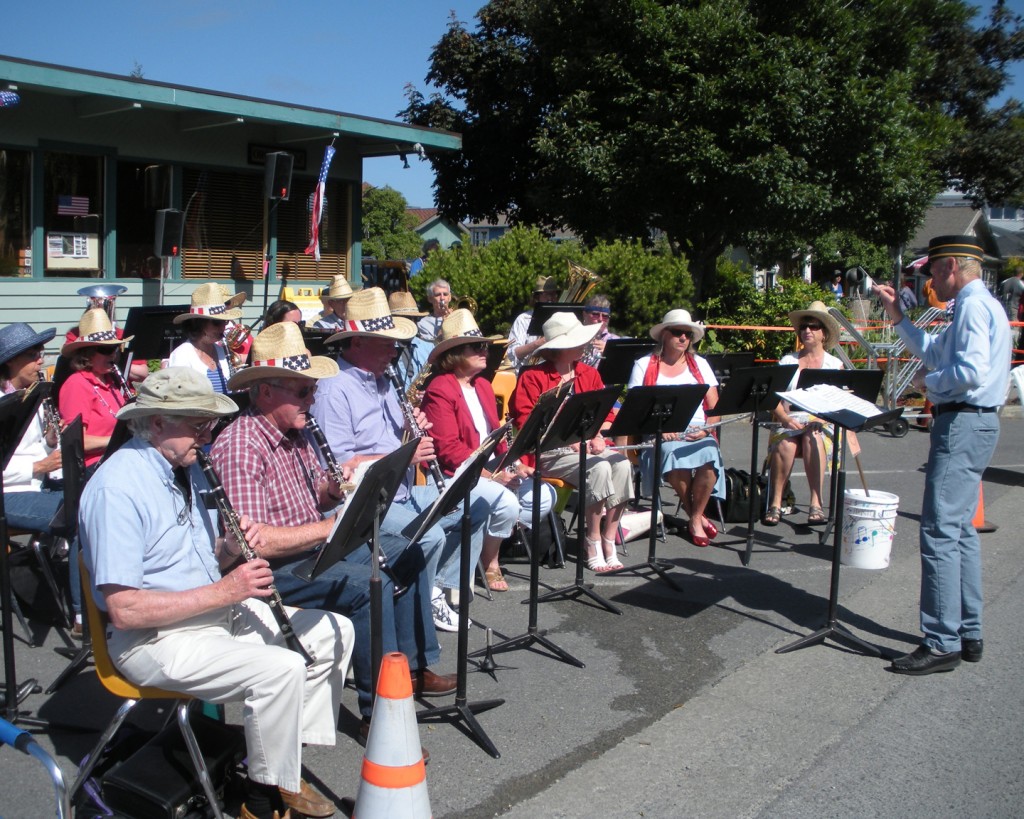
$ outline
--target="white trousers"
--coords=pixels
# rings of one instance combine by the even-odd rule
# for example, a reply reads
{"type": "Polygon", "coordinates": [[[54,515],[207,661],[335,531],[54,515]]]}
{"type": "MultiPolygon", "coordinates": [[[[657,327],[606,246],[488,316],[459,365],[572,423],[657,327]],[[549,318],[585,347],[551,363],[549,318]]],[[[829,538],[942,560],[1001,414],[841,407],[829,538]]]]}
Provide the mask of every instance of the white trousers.
{"type": "Polygon", "coordinates": [[[316,660],[308,670],[300,653],[287,648],[269,606],[259,601],[249,601],[168,627],[121,632],[108,627],[108,646],[115,665],[134,683],[188,694],[211,703],[244,702],[244,729],[247,747],[249,777],[254,781],[295,792],[300,789],[302,743],[334,746],[339,705],[352,652],[354,630],[348,618],[321,610],[287,608],[296,635],[316,660]]]}

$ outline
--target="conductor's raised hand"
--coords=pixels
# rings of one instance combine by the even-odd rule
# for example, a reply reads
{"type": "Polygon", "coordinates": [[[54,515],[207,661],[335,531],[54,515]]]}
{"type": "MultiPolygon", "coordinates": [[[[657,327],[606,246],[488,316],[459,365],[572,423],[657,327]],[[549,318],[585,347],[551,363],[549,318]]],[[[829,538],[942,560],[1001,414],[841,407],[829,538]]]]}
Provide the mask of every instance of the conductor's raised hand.
{"type": "Polygon", "coordinates": [[[897,292],[892,286],[888,285],[873,283],[871,287],[872,293],[878,297],[886,313],[895,324],[902,320],[903,316],[897,292]]]}

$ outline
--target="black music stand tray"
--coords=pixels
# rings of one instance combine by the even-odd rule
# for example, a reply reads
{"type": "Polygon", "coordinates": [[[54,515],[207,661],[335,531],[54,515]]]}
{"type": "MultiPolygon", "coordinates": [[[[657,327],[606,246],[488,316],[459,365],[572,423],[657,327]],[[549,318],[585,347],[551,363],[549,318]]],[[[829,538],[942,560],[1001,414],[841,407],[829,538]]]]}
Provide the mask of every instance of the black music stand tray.
{"type": "Polygon", "coordinates": [[[371,553],[370,599],[371,603],[371,655],[372,675],[371,702],[375,699],[380,667],[383,655],[382,630],[382,584],[380,573],[379,525],[391,504],[398,489],[405,479],[418,442],[412,441],[376,461],[370,466],[340,513],[330,537],[318,554],[307,562],[307,566],[292,572],[298,577],[308,580],[314,579],[364,543],[369,542],[371,553]]]}
{"type": "MultiPolygon", "coordinates": [[[[851,391],[856,397],[874,404],[878,397],[884,373],[880,370],[838,370],[806,369],[801,372],[797,385],[798,390],[821,384],[829,384],[851,391]]],[[[819,544],[824,545],[827,541],[836,522],[836,507],[835,488],[839,465],[837,447],[833,446],[830,481],[829,512],[826,524],[819,536],[819,544]]]]}
{"type": "Polygon", "coordinates": [[[505,704],[505,699],[484,700],[471,703],[467,702],[468,637],[471,575],[470,558],[471,520],[470,507],[471,492],[478,482],[481,472],[506,430],[504,426],[492,432],[446,484],[445,489],[427,512],[411,542],[416,543],[425,531],[442,517],[462,504],[460,563],[460,598],[458,614],[457,657],[457,686],[454,705],[425,708],[417,713],[417,722],[448,717],[455,723],[461,719],[466,725],[469,733],[492,757],[499,758],[501,754],[476,719],[475,714],[505,704]]]}
{"type": "Polygon", "coordinates": [[[652,353],[656,345],[655,340],[648,338],[620,338],[607,341],[597,369],[604,384],[624,384],[628,383],[634,364],[640,357],[652,353]]]}
{"type": "Polygon", "coordinates": [[[612,437],[654,435],[651,518],[651,527],[649,531],[649,550],[646,562],[611,570],[604,575],[633,574],[645,576],[655,573],[675,590],[682,592],[682,587],[667,573],[672,564],[659,560],[656,555],[657,517],[660,505],[660,496],[662,464],[662,435],[685,430],[709,388],[706,384],[690,385],[638,386],[629,390],[609,433],[612,437]]]}
{"type": "Polygon", "coordinates": [[[174,324],[173,319],[177,316],[189,312],[190,305],[183,305],[165,305],[130,308],[124,327],[124,337],[134,336],[128,345],[134,359],[142,360],[167,358],[173,349],[184,337],[184,324],[174,324]]]}
{"type": "Polygon", "coordinates": [[[528,326],[527,334],[536,337],[541,337],[543,333],[543,324],[554,314],[558,312],[569,312],[574,314],[576,318],[582,322],[582,315],[586,308],[583,304],[576,303],[546,302],[534,305],[532,309],[531,321],[528,326]]]}
{"type": "MultiPolygon", "coordinates": [[[[588,441],[596,435],[622,391],[622,385],[611,385],[602,389],[575,394],[565,401],[544,436],[540,447],[542,451],[566,447],[572,444],[588,441]]],[[[577,526],[577,553],[574,581],[571,585],[550,591],[538,597],[537,602],[547,602],[560,599],[577,599],[584,596],[610,612],[621,615],[621,610],[593,590],[593,585],[584,583],[583,570],[585,559],[586,468],[587,454],[586,448],[581,446],[579,452],[577,480],[580,513],[577,526]]]]}
{"type": "MultiPolygon", "coordinates": [[[[841,565],[841,525],[834,528],[833,549],[827,617],[825,625],[813,633],[776,650],[780,654],[822,643],[828,638],[855,651],[860,651],[870,656],[881,657],[881,651],[878,647],[854,635],[839,622],[837,617],[839,584],[841,565]]],[[[833,479],[833,495],[837,522],[842,520],[845,490],[845,458],[846,434],[848,430],[858,431],[878,426],[883,426],[902,416],[903,408],[898,408],[873,416],[864,416],[849,410],[828,413],[816,412],[815,415],[833,423],[837,434],[834,442],[833,459],[836,469],[833,479]]],[[[880,378],[881,371],[876,371],[880,378]]]]}
{"type": "MultiPolygon", "coordinates": [[[[752,499],[757,498],[756,487],[758,477],[759,435],[758,416],[761,411],[773,409],[778,402],[777,393],[786,388],[797,369],[797,365],[778,365],[735,369],[731,372],[729,381],[723,388],[717,405],[706,412],[710,416],[721,416],[748,413],[753,413],[751,455],[748,482],[748,496],[752,499]]],[[[745,552],[740,556],[743,566],[749,565],[754,541],[754,527],[760,505],[752,500],[750,504],[745,552]]]]}
{"type": "Polygon", "coordinates": [[[22,724],[37,728],[48,728],[48,722],[19,710],[20,703],[31,694],[40,693],[42,689],[35,679],[26,679],[19,687],[16,671],[12,615],[13,599],[8,550],[8,528],[3,493],[2,470],[6,468],[40,405],[52,386],[49,382],[42,382],[27,390],[19,390],[0,398],[0,607],[0,620],[3,630],[2,641],[4,657],[4,718],[12,724],[22,724]]]}
{"type": "MultiPolygon", "coordinates": [[[[547,632],[537,628],[539,572],[540,558],[538,541],[540,525],[540,478],[535,476],[533,488],[532,530],[531,535],[533,542],[530,554],[530,578],[528,628],[524,634],[504,640],[496,645],[471,653],[471,657],[525,648],[532,649],[535,644],[541,644],[554,658],[583,669],[585,664],[558,646],[546,636],[547,632]]],[[[533,449],[535,464],[539,465],[542,437],[567,395],[563,389],[555,388],[541,395],[526,421],[496,470],[512,463],[522,455],[533,449]]]]}

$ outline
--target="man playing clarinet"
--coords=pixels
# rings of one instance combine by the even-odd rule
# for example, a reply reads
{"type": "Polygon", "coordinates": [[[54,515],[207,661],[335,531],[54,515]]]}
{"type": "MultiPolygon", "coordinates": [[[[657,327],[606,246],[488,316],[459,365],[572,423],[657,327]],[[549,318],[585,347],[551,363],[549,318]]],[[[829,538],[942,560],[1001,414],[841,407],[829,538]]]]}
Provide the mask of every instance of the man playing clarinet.
{"type": "MultiPolygon", "coordinates": [[[[217,537],[218,517],[202,500],[208,486],[196,462],[197,448],[209,443],[215,421],[238,410],[232,399],[214,392],[208,379],[188,368],[169,368],[150,375],[139,388],[137,402],[123,407],[117,415],[128,422],[134,437],[102,465],[86,487],[81,500],[80,537],[96,603],[109,616],[108,645],[113,662],[132,683],[180,692],[212,703],[243,702],[249,773],[241,817],[267,819],[293,808],[308,816],[333,816],[335,806],[301,779],[301,743],[334,745],[338,710],[354,643],[352,623],[340,615],[313,609],[287,609],[284,616],[313,662],[288,647],[280,624],[265,601],[273,594],[271,569],[264,558],[239,562],[241,547],[234,536],[217,537]]],[[[260,527],[242,515],[237,528],[250,548],[261,549],[260,527]]]]}

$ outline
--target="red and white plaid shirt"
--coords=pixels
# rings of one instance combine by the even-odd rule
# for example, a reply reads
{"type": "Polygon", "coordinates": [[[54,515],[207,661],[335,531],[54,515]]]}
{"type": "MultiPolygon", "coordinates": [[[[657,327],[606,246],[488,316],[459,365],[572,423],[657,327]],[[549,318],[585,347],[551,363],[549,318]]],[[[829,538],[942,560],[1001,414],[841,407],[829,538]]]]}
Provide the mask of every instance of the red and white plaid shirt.
{"type": "Polygon", "coordinates": [[[251,408],[240,414],[218,437],[211,451],[211,456],[228,498],[237,513],[248,515],[252,520],[279,527],[298,526],[322,520],[319,504],[319,487],[325,477],[325,470],[320,464],[312,445],[300,431],[292,430],[285,434],[251,408]]]}

